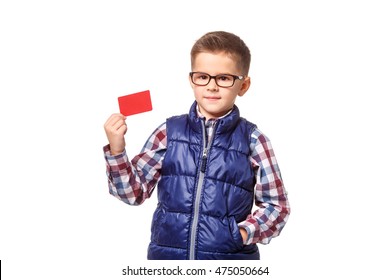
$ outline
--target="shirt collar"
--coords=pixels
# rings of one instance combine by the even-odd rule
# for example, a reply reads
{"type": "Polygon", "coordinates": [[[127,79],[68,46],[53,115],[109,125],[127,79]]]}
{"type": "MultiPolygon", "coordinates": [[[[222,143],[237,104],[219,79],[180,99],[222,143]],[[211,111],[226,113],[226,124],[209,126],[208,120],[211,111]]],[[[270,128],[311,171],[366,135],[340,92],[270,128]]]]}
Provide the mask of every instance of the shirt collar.
{"type": "MultiPolygon", "coordinates": [[[[231,110],[226,113],[226,114],[222,116],[217,118],[218,119],[209,119],[208,122],[211,121],[209,122],[213,122],[219,119],[221,119],[225,117],[230,114],[233,110],[232,108],[231,110]]],[[[199,109],[199,107],[197,104],[196,109],[198,118],[201,118],[206,119],[205,116],[202,115],[199,109]]]]}

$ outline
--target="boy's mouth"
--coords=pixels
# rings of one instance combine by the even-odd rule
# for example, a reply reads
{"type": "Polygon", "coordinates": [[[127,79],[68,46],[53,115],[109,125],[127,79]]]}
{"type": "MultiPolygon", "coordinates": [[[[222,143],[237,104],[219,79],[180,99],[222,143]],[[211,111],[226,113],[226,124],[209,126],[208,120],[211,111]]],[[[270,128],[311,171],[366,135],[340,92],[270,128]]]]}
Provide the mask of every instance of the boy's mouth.
{"type": "Polygon", "coordinates": [[[203,98],[211,101],[215,101],[220,99],[220,97],[214,96],[206,96],[203,98]]]}

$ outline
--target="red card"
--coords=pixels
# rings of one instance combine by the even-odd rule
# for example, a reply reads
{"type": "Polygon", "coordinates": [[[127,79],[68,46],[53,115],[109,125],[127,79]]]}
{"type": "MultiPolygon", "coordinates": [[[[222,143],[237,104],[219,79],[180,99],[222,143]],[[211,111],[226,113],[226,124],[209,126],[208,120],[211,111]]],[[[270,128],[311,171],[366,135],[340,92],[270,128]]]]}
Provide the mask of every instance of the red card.
{"type": "Polygon", "coordinates": [[[152,106],[150,94],[149,90],[145,91],[144,91],[124,96],[118,97],[118,101],[119,105],[120,113],[126,116],[132,115],[144,112],[150,111],[152,110],[152,106]]]}

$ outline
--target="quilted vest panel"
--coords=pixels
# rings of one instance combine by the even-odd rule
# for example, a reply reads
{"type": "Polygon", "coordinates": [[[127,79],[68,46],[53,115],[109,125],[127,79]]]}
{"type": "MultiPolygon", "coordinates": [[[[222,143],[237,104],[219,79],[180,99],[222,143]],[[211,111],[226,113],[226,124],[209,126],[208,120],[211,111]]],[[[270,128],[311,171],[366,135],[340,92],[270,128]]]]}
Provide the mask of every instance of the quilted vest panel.
{"type": "Polygon", "coordinates": [[[194,259],[260,259],[256,244],[244,246],[237,224],[245,219],[251,212],[253,206],[255,177],[249,158],[250,152],[250,136],[255,126],[239,116],[239,111],[237,107],[226,117],[217,121],[207,152],[207,157],[203,158],[205,143],[203,120],[197,117],[196,108],[195,102],[188,115],[176,116],[167,120],[167,132],[168,140],[167,149],[162,168],[162,176],[157,188],[158,196],[158,205],[152,219],[152,235],[148,253],[148,259],[191,259],[191,252],[194,259]],[[202,161],[205,168],[201,171],[202,161]]]}

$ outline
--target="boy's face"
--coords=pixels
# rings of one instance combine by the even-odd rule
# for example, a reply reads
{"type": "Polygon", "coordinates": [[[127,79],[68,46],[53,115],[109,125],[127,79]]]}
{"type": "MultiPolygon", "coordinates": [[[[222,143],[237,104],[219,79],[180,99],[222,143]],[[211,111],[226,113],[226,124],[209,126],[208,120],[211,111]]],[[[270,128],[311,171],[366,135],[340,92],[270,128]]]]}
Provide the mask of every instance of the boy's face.
{"type": "MultiPolygon", "coordinates": [[[[236,96],[243,96],[249,88],[250,84],[250,78],[245,76],[243,80],[236,79],[233,86],[229,87],[221,87],[217,85],[215,79],[211,79],[207,85],[203,86],[194,85],[190,76],[190,84],[194,91],[195,98],[198,104],[201,114],[207,118],[205,119],[214,119],[223,116],[231,110],[235,102],[236,96]]],[[[239,76],[244,75],[239,70],[235,61],[224,53],[220,52],[221,53],[199,53],[195,58],[192,71],[195,72],[201,72],[206,73],[212,76],[223,74],[229,74],[239,76]]]]}

